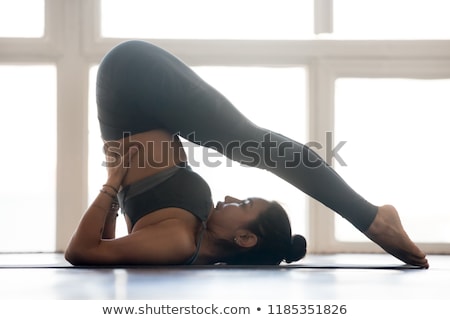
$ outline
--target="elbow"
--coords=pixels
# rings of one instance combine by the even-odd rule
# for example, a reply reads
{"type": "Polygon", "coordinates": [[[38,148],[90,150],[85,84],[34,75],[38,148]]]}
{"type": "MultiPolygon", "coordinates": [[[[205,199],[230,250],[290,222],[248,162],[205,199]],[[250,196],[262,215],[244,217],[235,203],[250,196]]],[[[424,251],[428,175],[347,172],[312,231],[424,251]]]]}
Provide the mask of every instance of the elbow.
{"type": "Polygon", "coordinates": [[[69,262],[71,264],[75,266],[80,264],[80,260],[77,254],[74,253],[73,250],[67,249],[64,254],[64,256],[65,260],[69,262]]]}
{"type": "Polygon", "coordinates": [[[86,258],[82,252],[77,252],[77,250],[74,250],[70,248],[69,248],[65,251],[64,256],[64,258],[71,264],[75,266],[84,266],[89,265],[86,258]]]}

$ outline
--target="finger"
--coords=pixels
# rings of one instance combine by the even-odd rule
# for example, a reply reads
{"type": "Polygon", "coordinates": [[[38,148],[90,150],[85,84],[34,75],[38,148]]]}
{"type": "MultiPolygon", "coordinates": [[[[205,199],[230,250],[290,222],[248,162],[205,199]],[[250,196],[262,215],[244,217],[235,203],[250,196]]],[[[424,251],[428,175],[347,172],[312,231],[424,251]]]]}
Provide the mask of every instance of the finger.
{"type": "Polygon", "coordinates": [[[130,146],[130,147],[127,152],[124,156],[123,159],[125,167],[128,167],[134,157],[135,157],[139,150],[138,146],[130,146]]]}

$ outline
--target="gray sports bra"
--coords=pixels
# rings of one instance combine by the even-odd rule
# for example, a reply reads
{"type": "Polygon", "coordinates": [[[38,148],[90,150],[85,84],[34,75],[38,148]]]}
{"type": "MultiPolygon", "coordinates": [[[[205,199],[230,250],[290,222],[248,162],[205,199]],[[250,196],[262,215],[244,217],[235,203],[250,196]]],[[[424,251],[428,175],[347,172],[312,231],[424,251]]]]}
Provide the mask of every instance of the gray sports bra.
{"type": "Polygon", "coordinates": [[[206,226],[206,222],[213,204],[211,197],[211,192],[209,187],[205,180],[191,169],[187,164],[183,163],[143,179],[135,183],[124,188],[119,192],[118,197],[122,212],[128,216],[133,226],[140,218],[157,210],[170,207],[177,207],[189,211],[202,222],[202,229],[198,237],[196,246],[197,250],[193,256],[184,264],[193,264],[198,257],[198,253],[206,226]]]}

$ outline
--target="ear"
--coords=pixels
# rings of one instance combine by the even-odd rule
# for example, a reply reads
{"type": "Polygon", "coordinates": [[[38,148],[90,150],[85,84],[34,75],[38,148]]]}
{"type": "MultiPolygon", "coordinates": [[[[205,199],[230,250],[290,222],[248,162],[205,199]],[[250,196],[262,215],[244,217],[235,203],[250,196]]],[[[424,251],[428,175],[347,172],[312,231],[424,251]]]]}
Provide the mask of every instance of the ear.
{"type": "Polygon", "coordinates": [[[258,237],[253,233],[248,230],[242,229],[236,231],[234,239],[234,242],[238,245],[244,248],[250,248],[256,245],[258,241],[258,237]]]}

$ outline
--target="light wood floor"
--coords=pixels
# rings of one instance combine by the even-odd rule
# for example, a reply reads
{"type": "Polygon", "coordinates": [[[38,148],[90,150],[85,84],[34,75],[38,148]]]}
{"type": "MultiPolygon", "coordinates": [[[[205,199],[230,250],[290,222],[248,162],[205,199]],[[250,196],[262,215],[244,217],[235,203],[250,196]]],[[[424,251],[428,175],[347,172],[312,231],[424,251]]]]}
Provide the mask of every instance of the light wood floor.
{"type": "Polygon", "coordinates": [[[227,299],[443,299],[450,300],[450,256],[428,256],[432,268],[425,270],[405,267],[402,263],[388,255],[309,255],[298,264],[274,267],[227,267],[221,266],[195,267],[107,268],[75,268],[66,263],[61,254],[0,254],[0,299],[96,299],[227,299]]]}

